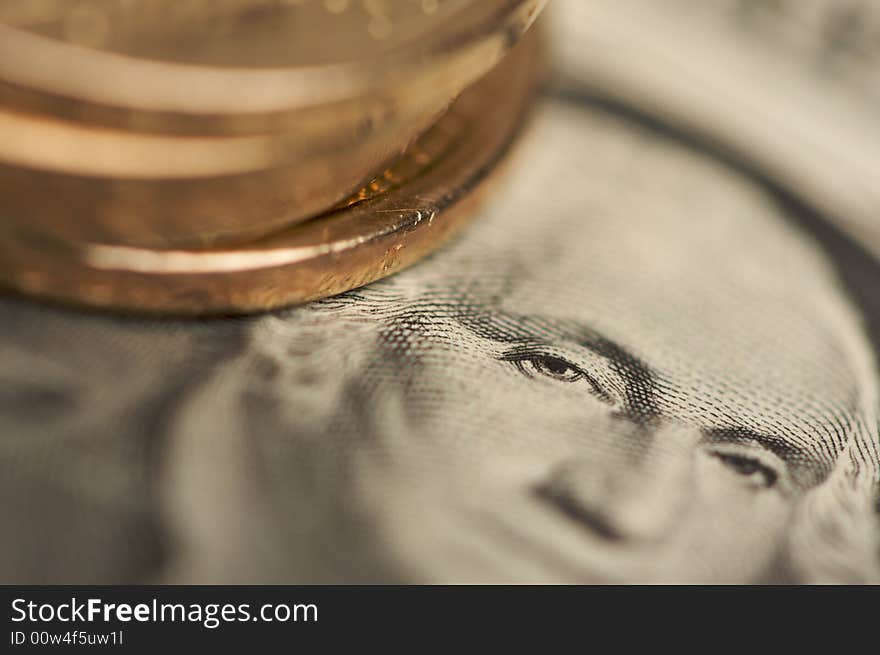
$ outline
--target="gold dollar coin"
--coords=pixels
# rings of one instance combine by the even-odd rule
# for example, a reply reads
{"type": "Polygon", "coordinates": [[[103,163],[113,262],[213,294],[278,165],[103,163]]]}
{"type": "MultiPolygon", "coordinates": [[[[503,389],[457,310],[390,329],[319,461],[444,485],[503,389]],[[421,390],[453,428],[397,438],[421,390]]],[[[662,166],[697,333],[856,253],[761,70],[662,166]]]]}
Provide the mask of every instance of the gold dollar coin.
{"type": "Polygon", "coordinates": [[[183,315],[227,314],[264,310],[339,293],[399,271],[439,247],[472,217],[527,117],[540,72],[538,32],[530,35],[492,71],[458,98],[447,113],[418,139],[407,152],[346,201],[325,215],[257,239],[210,249],[181,248],[163,249],[89,241],[72,241],[45,233],[20,232],[0,238],[0,281],[8,287],[40,298],[132,312],[183,315]]]}
{"type": "Polygon", "coordinates": [[[124,2],[117,0],[20,0],[5,2],[0,8],[0,22],[61,41],[140,58],[213,66],[297,66],[344,62],[389,52],[409,42],[425,39],[439,25],[456,23],[457,15],[471,3],[466,0],[371,0],[135,0],[124,2]]]}
{"type": "Polygon", "coordinates": [[[492,68],[533,22],[545,0],[128,0],[11,0],[0,4],[0,192],[6,200],[0,230],[16,238],[50,238],[157,249],[211,248],[266,236],[327,211],[386,168],[447,109],[460,92],[492,68]]]}

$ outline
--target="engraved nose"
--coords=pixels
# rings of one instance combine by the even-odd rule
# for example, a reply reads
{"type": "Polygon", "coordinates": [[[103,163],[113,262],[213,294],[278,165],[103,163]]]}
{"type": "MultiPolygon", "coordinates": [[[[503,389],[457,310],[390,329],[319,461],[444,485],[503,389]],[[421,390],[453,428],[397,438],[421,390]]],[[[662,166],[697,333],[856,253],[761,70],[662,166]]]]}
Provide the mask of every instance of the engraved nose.
{"type": "Polygon", "coordinates": [[[698,432],[675,427],[666,427],[649,434],[646,428],[636,430],[610,454],[580,458],[559,465],[537,489],[539,496],[596,536],[609,540],[648,541],[662,537],[676,524],[675,518],[685,511],[692,482],[692,446],[698,438],[698,432]]]}

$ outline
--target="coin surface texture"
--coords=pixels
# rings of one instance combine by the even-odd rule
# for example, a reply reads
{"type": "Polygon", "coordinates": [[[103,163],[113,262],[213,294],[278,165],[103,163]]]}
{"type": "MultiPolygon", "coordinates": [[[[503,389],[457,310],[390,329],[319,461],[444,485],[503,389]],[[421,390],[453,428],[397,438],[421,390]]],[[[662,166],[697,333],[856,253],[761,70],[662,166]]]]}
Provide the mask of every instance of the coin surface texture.
{"type": "Polygon", "coordinates": [[[340,293],[393,273],[425,256],[457,232],[473,214],[525,121],[540,71],[540,36],[537,30],[516,47],[494,70],[462,94],[440,120],[427,131],[403,155],[337,208],[322,216],[257,239],[223,247],[162,249],[60,238],[48,232],[9,231],[0,238],[0,277],[7,287],[43,298],[131,312],[194,315],[239,313],[265,310],[340,293]]]}
{"type": "Polygon", "coordinates": [[[7,201],[0,231],[28,238],[47,237],[153,249],[214,248],[266,236],[327,211],[361,187],[392,162],[441,115],[466,87],[489,71],[530,26],[546,0],[383,0],[343,2],[339,0],[76,0],[16,1],[0,3],[0,192],[7,201]]]}

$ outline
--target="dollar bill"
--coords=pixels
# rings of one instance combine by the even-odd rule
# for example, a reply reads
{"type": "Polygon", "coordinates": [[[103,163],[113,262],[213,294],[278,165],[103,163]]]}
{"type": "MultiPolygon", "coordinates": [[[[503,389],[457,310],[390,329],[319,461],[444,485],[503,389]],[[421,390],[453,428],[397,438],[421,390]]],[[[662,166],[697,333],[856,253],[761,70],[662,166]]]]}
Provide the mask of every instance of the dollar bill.
{"type": "Polygon", "coordinates": [[[663,2],[601,0],[589,3],[565,2],[566,19],[559,21],[559,51],[568,83],[641,109],[708,141],[778,181],[831,218],[880,258],[880,231],[875,211],[880,201],[876,164],[880,148],[880,34],[880,6],[866,0],[713,0],[667,0],[663,2]]]}
{"type": "Polygon", "coordinates": [[[343,296],[260,317],[197,322],[112,318],[7,299],[0,306],[0,486],[0,578],[5,582],[455,583],[460,582],[877,582],[880,578],[878,391],[878,264],[870,209],[878,207],[869,167],[878,127],[870,119],[877,58],[850,56],[851,83],[823,71],[828,59],[821,9],[833,3],[633,1],[556,2],[559,84],[547,91],[500,190],[465,236],[415,268],[343,296]],[[818,27],[793,28],[808,4],[818,27]],[[740,76],[734,63],[759,62],[740,76]]]}

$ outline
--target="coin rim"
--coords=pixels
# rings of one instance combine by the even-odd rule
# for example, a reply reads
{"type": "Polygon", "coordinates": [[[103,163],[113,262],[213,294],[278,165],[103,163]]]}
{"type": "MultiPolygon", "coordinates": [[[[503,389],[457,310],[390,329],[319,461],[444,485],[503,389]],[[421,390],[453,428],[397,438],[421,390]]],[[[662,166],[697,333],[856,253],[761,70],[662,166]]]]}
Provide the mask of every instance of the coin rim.
{"type": "Polygon", "coordinates": [[[504,0],[496,7],[475,1],[468,9],[473,15],[455,23],[453,31],[434,33],[415,47],[396,49],[377,58],[329,65],[263,68],[216,67],[147,60],[61,42],[0,23],[0,79],[28,88],[105,105],[179,114],[247,114],[290,111],[361,97],[380,88],[402,88],[407,80],[425,79],[427,73],[438,86],[451,79],[462,78],[459,90],[488,71],[533,23],[548,0],[504,0]]]}
{"type": "Polygon", "coordinates": [[[0,239],[0,285],[14,291],[53,301],[127,313],[187,317],[253,313],[304,302],[341,293],[395,273],[420,260],[458,233],[475,213],[530,114],[540,75],[542,46],[538,31],[533,32],[491,74],[463,94],[455,106],[469,107],[472,121],[466,138],[417,178],[380,196],[299,225],[253,244],[213,251],[153,251],[135,248],[9,238],[0,239]]]}

